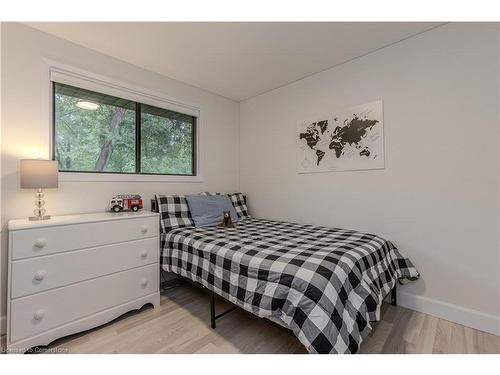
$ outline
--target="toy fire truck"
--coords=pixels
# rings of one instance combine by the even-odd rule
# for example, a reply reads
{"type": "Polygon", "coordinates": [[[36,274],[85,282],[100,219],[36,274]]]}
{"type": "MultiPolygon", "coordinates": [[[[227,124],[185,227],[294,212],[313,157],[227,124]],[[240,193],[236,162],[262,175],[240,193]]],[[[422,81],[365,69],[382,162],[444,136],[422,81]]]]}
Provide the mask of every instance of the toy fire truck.
{"type": "Polygon", "coordinates": [[[109,209],[114,212],[119,212],[125,210],[131,210],[135,212],[143,208],[143,203],[142,199],[140,195],[117,195],[112,198],[110,202],[109,209]]]}

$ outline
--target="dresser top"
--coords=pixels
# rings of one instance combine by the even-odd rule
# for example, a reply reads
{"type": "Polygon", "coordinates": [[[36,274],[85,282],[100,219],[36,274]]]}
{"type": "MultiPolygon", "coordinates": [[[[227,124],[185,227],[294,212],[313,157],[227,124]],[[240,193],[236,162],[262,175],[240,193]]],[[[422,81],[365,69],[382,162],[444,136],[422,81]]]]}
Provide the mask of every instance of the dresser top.
{"type": "Polygon", "coordinates": [[[8,229],[13,230],[32,229],[56,226],[76,224],[109,221],[159,216],[160,214],[145,210],[137,212],[125,212],[117,213],[107,212],[91,213],[55,216],[52,216],[49,220],[31,221],[27,218],[21,219],[13,219],[8,222],[8,229]]]}

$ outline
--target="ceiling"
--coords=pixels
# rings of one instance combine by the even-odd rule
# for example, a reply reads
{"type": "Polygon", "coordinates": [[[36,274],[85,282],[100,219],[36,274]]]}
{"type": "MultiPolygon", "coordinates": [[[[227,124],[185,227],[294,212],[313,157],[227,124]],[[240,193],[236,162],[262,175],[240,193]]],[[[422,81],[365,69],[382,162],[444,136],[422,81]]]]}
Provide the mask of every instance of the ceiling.
{"type": "Polygon", "coordinates": [[[330,23],[190,23],[92,22],[44,23],[27,23],[32,27],[124,61],[238,101],[244,100],[363,55],[440,25],[440,23],[366,23],[362,22],[330,23]]]}

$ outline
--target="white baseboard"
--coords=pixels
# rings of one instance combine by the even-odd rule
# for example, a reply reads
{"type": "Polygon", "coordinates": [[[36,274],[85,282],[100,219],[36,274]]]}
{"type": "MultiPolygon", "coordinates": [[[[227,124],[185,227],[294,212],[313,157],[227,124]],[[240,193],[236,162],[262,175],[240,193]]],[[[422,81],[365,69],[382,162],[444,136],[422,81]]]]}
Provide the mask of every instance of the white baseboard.
{"type": "Polygon", "coordinates": [[[411,294],[404,292],[398,292],[398,305],[403,307],[434,316],[469,327],[486,332],[500,336],[500,316],[497,316],[466,308],[456,305],[440,301],[430,298],[411,294]]]}
{"type": "Polygon", "coordinates": [[[1,316],[0,319],[0,335],[2,335],[6,334],[6,316],[1,316]]]}

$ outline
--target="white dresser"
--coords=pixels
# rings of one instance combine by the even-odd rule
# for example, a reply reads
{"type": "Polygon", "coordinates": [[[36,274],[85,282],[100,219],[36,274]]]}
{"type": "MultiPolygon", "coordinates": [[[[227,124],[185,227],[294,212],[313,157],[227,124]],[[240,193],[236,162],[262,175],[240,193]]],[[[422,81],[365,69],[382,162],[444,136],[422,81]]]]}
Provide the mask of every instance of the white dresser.
{"type": "Polygon", "coordinates": [[[8,225],[9,233],[7,331],[7,348],[12,352],[22,352],[34,346],[46,345],[58,338],[95,327],[110,321],[130,310],[138,309],[149,302],[155,307],[159,305],[159,214],[147,211],[135,213],[103,213],[57,216],[45,221],[11,220],[8,225]]]}

